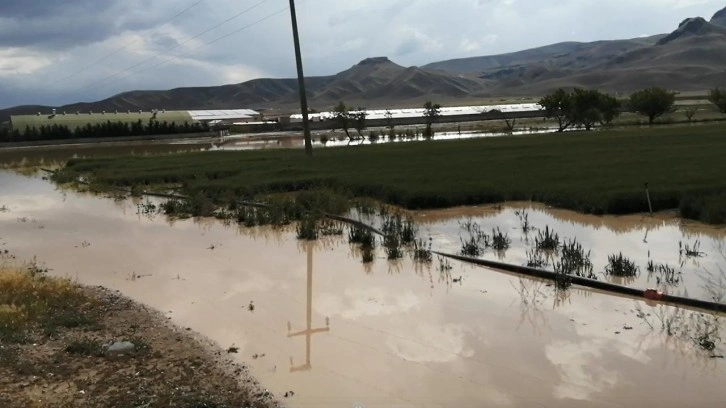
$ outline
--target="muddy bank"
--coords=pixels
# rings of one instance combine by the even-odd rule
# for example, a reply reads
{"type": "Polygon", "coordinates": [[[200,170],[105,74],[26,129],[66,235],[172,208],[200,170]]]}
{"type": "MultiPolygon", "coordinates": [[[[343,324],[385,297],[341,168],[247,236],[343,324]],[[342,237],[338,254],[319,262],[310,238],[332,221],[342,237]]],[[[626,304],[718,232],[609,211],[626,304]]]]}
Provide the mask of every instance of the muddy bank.
{"type": "Polygon", "coordinates": [[[218,346],[189,330],[174,326],[161,314],[101,287],[80,287],[70,284],[49,285],[43,271],[35,270],[35,276],[26,275],[22,267],[9,267],[11,255],[3,252],[0,268],[0,284],[3,290],[0,306],[0,406],[7,407],[194,407],[249,407],[264,408],[277,406],[271,394],[257,386],[244,365],[236,364],[218,346]],[[30,307],[36,296],[51,306],[41,315],[30,314],[30,319],[10,332],[6,318],[14,305],[22,309],[30,307]],[[53,306],[53,296],[79,301],[80,305],[66,310],[62,305],[53,306]],[[24,285],[33,281],[36,294],[23,293],[24,285]],[[121,347],[122,342],[126,343],[127,348],[121,355],[113,349],[121,347]],[[2,303],[12,298],[10,305],[2,303]]]}

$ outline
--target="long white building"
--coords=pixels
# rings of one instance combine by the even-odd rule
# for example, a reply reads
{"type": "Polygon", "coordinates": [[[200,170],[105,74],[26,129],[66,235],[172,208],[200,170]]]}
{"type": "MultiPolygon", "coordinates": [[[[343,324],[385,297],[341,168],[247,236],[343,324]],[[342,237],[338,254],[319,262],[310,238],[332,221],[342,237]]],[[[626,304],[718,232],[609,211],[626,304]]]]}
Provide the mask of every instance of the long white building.
{"type": "MultiPolygon", "coordinates": [[[[448,116],[474,115],[486,113],[494,110],[498,110],[505,113],[522,112],[536,112],[542,109],[541,105],[534,103],[528,103],[526,104],[488,105],[478,106],[448,107],[441,107],[441,116],[448,116]]],[[[385,119],[388,112],[390,112],[392,118],[416,118],[423,117],[425,110],[422,108],[413,108],[409,109],[369,110],[367,119],[385,119]]],[[[335,116],[333,112],[309,113],[310,119],[314,121],[326,121],[331,119],[335,116]]],[[[291,122],[302,122],[302,114],[295,114],[290,117],[291,122]]]]}

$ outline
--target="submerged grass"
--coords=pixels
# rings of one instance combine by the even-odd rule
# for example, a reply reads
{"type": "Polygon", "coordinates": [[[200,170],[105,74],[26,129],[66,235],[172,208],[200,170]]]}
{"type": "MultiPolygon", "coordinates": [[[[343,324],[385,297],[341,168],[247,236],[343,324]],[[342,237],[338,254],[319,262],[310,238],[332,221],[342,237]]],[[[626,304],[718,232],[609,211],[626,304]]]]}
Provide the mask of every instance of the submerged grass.
{"type": "MultiPolygon", "coordinates": [[[[722,222],[726,187],[726,161],[722,160],[722,152],[726,151],[725,124],[696,125],[586,132],[571,132],[556,135],[475,139],[432,143],[428,142],[320,149],[312,160],[297,150],[273,150],[238,152],[204,152],[148,157],[126,157],[70,161],[57,177],[56,181],[67,181],[83,175],[98,183],[119,186],[178,184],[184,194],[201,197],[218,205],[227,204],[239,198],[324,188],[358,197],[368,197],[411,209],[436,208],[516,200],[532,200],[584,212],[621,214],[648,211],[643,186],[648,181],[654,210],[681,208],[684,216],[714,223],[722,222]]],[[[198,212],[203,213],[206,208],[200,205],[198,212]]]]}

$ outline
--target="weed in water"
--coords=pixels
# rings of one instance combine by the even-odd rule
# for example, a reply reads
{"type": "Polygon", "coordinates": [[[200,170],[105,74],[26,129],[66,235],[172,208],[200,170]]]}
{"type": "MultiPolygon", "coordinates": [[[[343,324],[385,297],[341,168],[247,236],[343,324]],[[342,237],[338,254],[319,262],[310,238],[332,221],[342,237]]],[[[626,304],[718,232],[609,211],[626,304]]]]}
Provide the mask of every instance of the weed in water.
{"type": "Polygon", "coordinates": [[[383,221],[382,230],[385,235],[396,235],[400,241],[401,245],[409,245],[415,242],[418,229],[411,218],[406,218],[405,221],[399,213],[391,216],[385,216],[383,221]]]}
{"type": "Polygon", "coordinates": [[[375,248],[376,240],[374,234],[369,229],[359,226],[349,226],[348,243],[360,244],[364,248],[375,248]]]}
{"type": "Polygon", "coordinates": [[[310,216],[304,218],[298,223],[297,228],[297,239],[302,240],[313,241],[318,239],[318,222],[317,218],[310,216]]]}
{"type": "Polygon", "coordinates": [[[554,230],[550,230],[547,225],[544,231],[540,230],[537,237],[535,237],[535,245],[538,250],[553,251],[559,250],[560,242],[559,236],[554,230]]]}
{"type": "Polygon", "coordinates": [[[580,277],[585,277],[591,279],[597,279],[596,275],[593,272],[593,265],[590,258],[590,251],[585,252],[581,244],[574,239],[569,241],[564,242],[561,248],[561,263],[570,273],[580,277]]]}
{"type": "Polygon", "coordinates": [[[511,241],[508,237],[507,234],[503,234],[498,228],[492,230],[492,234],[491,239],[487,244],[493,249],[497,251],[502,251],[506,250],[510,247],[511,241]]]}
{"type": "Polygon", "coordinates": [[[696,258],[705,256],[705,253],[700,251],[700,241],[696,240],[692,247],[689,243],[684,244],[679,240],[679,254],[681,257],[692,258],[696,258]]]}
{"type": "Polygon", "coordinates": [[[523,211],[516,210],[515,214],[518,218],[519,219],[522,231],[526,236],[533,228],[529,221],[528,215],[529,215],[527,211],[525,210],[521,210],[523,211]]]}
{"type": "Polygon", "coordinates": [[[365,245],[362,249],[362,261],[365,265],[366,264],[373,262],[375,259],[374,251],[372,247],[366,246],[365,245]]]}
{"type": "Polygon", "coordinates": [[[429,264],[431,263],[433,259],[431,249],[432,241],[430,238],[427,243],[423,240],[419,240],[414,243],[413,255],[414,261],[429,264]]]}
{"type": "Polygon", "coordinates": [[[344,231],[342,224],[331,220],[326,220],[319,221],[318,229],[320,234],[324,236],[338,236],[343,235],[344,231]]]}
{"type": "Polygon", "coordinates": [[[386,253],[389,260],[395,260],[403,258],[404,253],[401,247],[401,242],[398,235],[394,234],[389,235],[385,235],[383,245],[385,248],[386,253]]]}
{"type": "Polygon", "coordinates": [[[638,275],[639,269],[634,262],[626,257],[621,253],[617,255],[610,255],[608,258],[608,264],[605,269],[605,273],[611,276],[624,277],[634,277],[638,275]]]}
{"type": "Polygon", "coordinates": [[[526,254],[527,258],[527,262],[526,266],[533,268],[541,268],[545,267],[548,263],[541,251],[535,250],[529,250],[526,254]]]}
{"type": "Polygon", "coordinates": [[[450,272],[453,268],[453,267],[448,259],[442,256],[437,256],[438,262],[439,264],[437,270],[442,273],[450,272]]]}
{"type": "Polygon", "coordinates": [[[656,264],[651,260],[649,260],[646,268],[649,273],[649,276],[655,275],[657,285],[678,286],[682,279],[682,275],[680,271],[678,272],[673,268],[665,264],[656,264]]]}
{"type": "Polygon", "coordinates": [[[570,266],[561,262],[556,262],[554,265],[554,270],[556,274],[555,281],[554,280],[556,289],[561,290],[567,290],[572,284],[572,280],[570,270],[570,266]]]}
{"type": "Polygon", "coordinates": [[[482,251],[480,246],[479,241],[475,236],[471,236],[467,241],[460,237],[462,244],[461,255],[466,256],[473,257],[477,257],[481,255],[482,251]]]}

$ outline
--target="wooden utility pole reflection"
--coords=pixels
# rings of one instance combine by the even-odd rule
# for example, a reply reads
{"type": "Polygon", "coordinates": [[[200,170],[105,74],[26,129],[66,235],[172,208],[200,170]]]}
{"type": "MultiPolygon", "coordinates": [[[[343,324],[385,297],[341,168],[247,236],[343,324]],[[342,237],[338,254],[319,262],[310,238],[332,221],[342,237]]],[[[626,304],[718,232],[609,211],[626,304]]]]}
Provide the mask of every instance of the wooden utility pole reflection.
{"type": "Polygon", "coordinates": [[[288,337],[306,336],[306,361],[304,365],[294,366],[293,360],[290,356],[290,372],[294,372],[307,371],[312,369],[311,360],[311,342],[313,334],[325,332],[329,332],[329,318],[325,318],[326,327],[312,329],[312,305],[313,271],[313,252],[314,250],[312,242],[306,242],[307,252],[307,293],[306,316],[306,329],[298,332],[293,333],[291,323],[288,321],[288,337]]]}

